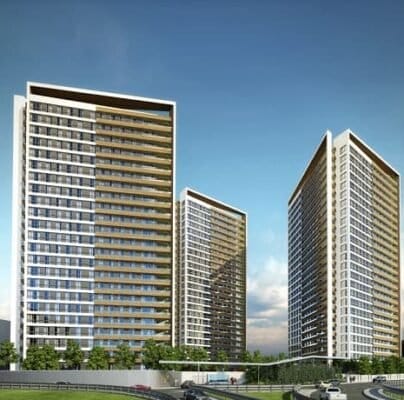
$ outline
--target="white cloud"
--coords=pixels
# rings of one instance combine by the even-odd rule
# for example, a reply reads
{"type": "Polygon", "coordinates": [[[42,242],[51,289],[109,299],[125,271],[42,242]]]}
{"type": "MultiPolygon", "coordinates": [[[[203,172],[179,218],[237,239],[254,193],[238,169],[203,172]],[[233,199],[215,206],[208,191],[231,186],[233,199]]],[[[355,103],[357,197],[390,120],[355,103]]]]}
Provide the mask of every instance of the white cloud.
{"type": "Polygon", "coordinates": [[[248,327],[247,334],[247,348],[252,351],[259,349],[262,353],[267,355],[271,354],[275,355],[281,352],[287,353],[287,324],[286,322],[282,325],[270,327],[248,327]]]}
{"type": "Polygon", "coordinates": [[[248,277],[247,284],[247,301],[248,307],[247,316],[247,347],[251,350],[258,349],[267,354],[272,353],[287,352],[287,291],[288,277],[287,262],[270,256],[263,268],[257,269],[248,277]]]}

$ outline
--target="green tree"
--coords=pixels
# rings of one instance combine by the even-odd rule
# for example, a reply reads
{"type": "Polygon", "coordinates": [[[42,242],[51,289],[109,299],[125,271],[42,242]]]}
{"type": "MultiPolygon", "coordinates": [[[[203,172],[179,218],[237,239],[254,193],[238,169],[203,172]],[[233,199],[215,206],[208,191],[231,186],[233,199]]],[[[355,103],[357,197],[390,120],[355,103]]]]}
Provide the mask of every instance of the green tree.
{"type": "MultiPolygon", "coordinates": [[[[185,361],[190,359],[189,354],[189,348],[186,346],[181,345],[183,346],[174,347],[168,356],[170,360],[174,360],[185,361]]],[[[176,370],[178,371],[185,370],[189,367],[187,365],[179,364],[171,364],[166,366],[168,367],[166,368],[176,370]]],[[[160,364],[160,368],[164,367],[160,364]]]]}
{"type": "Polygon", "coordinates": [[[142,356],[142,362],[146,369],[159,369],[159,364],[161,352],[159,347],[155,341],[156,340],[150,339],[145,342],[145,343],[143,347],[142,356]]]}
{"type": "Polygon", "coordinates": [[[343,373],[354,374],[359,373],[358,366],[358,360],[354,359],[348,359],[350,360],[345,360],[341,361],[342,366],[341,367],[343,373]]]}
{"type": "MultiPolygon", "coordinates": [[[[158,361],[163,360],[171,361],[175,361],[176,359],[176,353],[175,348],[172,347],[166,344],[160,344],[157,346],[158,350],[158,361]]],[[[173,364],[162,364],[158,363],[155,369],[159,369],[168,370],[176,369],[177,366],[173,364]]]]}
{"type": "Polygon", "coordinates": [[[23,362],[23,369],[30,370],[55,370],[59,369],[59,356],[57,352],[53,347],[49,345],[45,345],[41,347],[34,345],[32,345],[28,348],[26,357],[23,362]]]}
{"type": "Polygon", "coordinates": [[[109,356],[106,350],[101,347],[97,346],[93,347],[89,354],[88,362],[87,367],[88,365],[88,369],[95,370],[104,370],[108,369],[109,363],[109,356]]]}
{"type": "Polygon", "coordinates": [[[227,353],[223,350],[219,350],[216,355],[216,360],[214,361],[221,362],[228,362],[228,357],[227,353]]]}
{"type": "MultiPolygon", "coordinates": [[[[191,361],[207,361],[209,360],[209,356],[207,351],[203,348],[199,347],[191,347],[189,351],[189,357],[191,361]]],[[[201,370],[206,370],[207,366],[203,364],[199,366],[200,371],[201,370]]],[[[193,369],[197,369],[199,367],[195,366],[194,365],[193,369]]]]}
{"type": "Polygon", "coordinates": [[[358,370],[359,374],[364,375],[368,375],[372,374],[372,367],[370,361],[371,360],[367,357],[360,357],[358,363],[358,370]]]}
{"type": "Polygon", "coordinates": [[[404,373],[404,358],[400,358],[398,363],[398,367],[399,373],[404,373]]]}
{"type": "MultiPolygon", "coordinates": [[[[224,362],[224,363],[228,362],[228,357],[227,353],[223,350],[219,350],[216,354],[216,356],[214,360],[212,361],[220,362],[224,362]]],[[[219,371],[219,370],[223,370],[225,364],[221,365],[217,365],[215,369],[219,371]]]]}
{"type": "Polygon", "coordinates": [[[148,339],[145,343],[142,350],[142,362],[146,369],[180,370],[184,367],[180,364],[160,364],[159,361],[161,360],[174,361],[178,360],[181,361],[192,360],[192,349],[185,346],[176,347],[172,347],[168,345],[164,344],[158,344],[152,339],[148,339]]]}
{"type": "Polygon", "coordinates": [[[16,351],[14,344],[7,340],[0,342],[0,367],[5,367],[12,363],[16,363],[19,359],[19,357],[16,351]]]}
{"type": "Polygon", "coordinates": [[[84,354],[80,347],[80,346],[77,342],[72,340],[68,340],[66,349],[63,355],[64,357],[65,366],[69,369],[73,369],[77,370],[80,369],[81,363],[83,362],[84,358],[84,354]]]}
{"type": "MultiPolygon", "coordinates": [[[[259,363],[264,362],[264,357],[259,350],[256,350],[252,353],[248,351],[244,352],[243,357],[242,357],[244,362],[246,362],[259,363]]],[[[247,383],[258,383],[258,367],[254,366],[251,366],[246,369],[246,379],[247,383]]],[[[261,374],[261,367],[260,369],[260,376],[261,374]]]]}
{"type": "Polygon", "coordinates": [[[395,357],[388,357],[383,360],[383,365],[384,373],[387,374],[391,374],[396,372],[396,361],[395,357]]]}
{"type": "Polygon", "coordinates": [[[130,350],[130,347],[126,344],[122,343],[117,346],[115,353],[114,351],[114,367],[117,369],[132,369],[134,365],[135,361],[135,356],[134,352],[130,350]]]}
{"type": "Polygon", "coordinates": [[[384,372],[383,364],[380,358],[376,356],[373,356],[371,360],[372,366],[371,364],[372,370],[372,374],[376,375],[381,374],[385,373],[384,372]]]}

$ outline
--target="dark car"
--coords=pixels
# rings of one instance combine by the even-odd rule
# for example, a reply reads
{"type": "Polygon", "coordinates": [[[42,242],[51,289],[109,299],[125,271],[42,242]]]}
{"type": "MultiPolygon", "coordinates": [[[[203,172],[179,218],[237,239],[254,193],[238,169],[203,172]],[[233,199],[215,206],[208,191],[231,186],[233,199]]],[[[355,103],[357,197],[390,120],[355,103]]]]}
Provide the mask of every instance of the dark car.
{"type": "Polygon", "coordinates": [[[55,385],[68,385],[71,383],[67,381],[59,381],[55,383],[57,384],[55,385]]]}
{"type": "Polygon", "coordinates": [[[386,376],[375,376],[377,377],[373,378],[373,383],[382,383],[387,381],[387,380],[386,376]]]}
{"type": "Polygon", "coordinates": [[[140,391],[146,392],[147,391],[151,391],[151,387],[143,384],[136,384],[130,387],[135,390],[140,391]]]}
{"type": "Polygon", "coordinates": [[[190,388],[195,384],[194,381],[190,380],[186,380],[180,385],[181,389],[188,389],[190,388]]]}
{"type": "Polygon", "coordinates": [[[198,389],[189,389],[184,392],[184,400],[198,400],[201,398],[206,396],[204,392],[202,390],[198,389]]]}

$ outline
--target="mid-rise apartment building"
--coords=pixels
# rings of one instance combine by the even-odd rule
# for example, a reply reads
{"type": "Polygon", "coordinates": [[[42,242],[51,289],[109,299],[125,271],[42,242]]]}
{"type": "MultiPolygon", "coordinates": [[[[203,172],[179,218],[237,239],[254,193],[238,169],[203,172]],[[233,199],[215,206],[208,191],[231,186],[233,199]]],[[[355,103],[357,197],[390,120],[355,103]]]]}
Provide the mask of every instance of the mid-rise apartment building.
{"type": "Polygon", "coordinates": [[[351,131],[347,130],[332,140],[331,132],[327,132],[289,200],[288,222],[289,248],[288,328],[289,352],[291,357],[299,356],[318,355],[354,358],[374,355],[384,357],[400,354],[400,176],[394,169],[351,131]]]}
{"type": "Polygon", "coordinates": [[[122,341],[133,349],[140,351],[145,340],[151,337],[161,343],[172,344],[173,292],[173,251],[175,112],[175,102],[43,84],[28,83],[26,96],[14,96],[13,228],[12,270],[13,290],[11,337],[23,356],[30,345],[49,344],[63,351],[69,338],[78,341],[84,351],[98,345],[112,351],[122,341]]]}
{"type": "Polygon", "coordinates": [[[177,308],[176,317],[177,321],[176,342],[180,345],[205,348],[213,361],[220,350],[223,350],[231,360],[239,360],[246,347],[246,228],[247,218],[246,213],[212,198],[190,189],[184,189],[177,204],[177,277],[176,281],[177,293],[177,308]]]}

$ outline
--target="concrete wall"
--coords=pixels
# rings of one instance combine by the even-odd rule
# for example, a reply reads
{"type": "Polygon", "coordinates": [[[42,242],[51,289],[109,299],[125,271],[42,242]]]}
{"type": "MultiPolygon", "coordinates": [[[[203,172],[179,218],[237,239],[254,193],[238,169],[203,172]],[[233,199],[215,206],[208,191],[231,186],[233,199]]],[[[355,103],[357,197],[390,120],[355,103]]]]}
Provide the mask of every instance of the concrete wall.
{"type": "Polygon", "coordinates": [[[392,380],[404,380],[404,374],[402,373],[400,374],[386,374],[366,375],[346,374],[345,373],[346,381],[346,382],[363,383],[372,382],[373,378],[377,376],[386,376],[387,381],[392,380]]]}
{"type": "MultiPolygon", "coordinates": [[[[175,386],[179,386],[184,380],[192,380],[196,383],[207,383],[209,374],[214,374],[214,372],[180,371],[137,370],[111,370],[107,371],[75,370],[64,370],[62,371],[0,371],[0,382],[42,383],[55,383],[59,381],[66,381],[71,383],[90,384],[100,384],[122,386],[131,386],[137,384],[143,384],[148,385],[154,388],[175,386]]],[[[221,372],[221,374],[226,374],[230,377],[235,377],[240,384],[244,379],[244,372],[239,372],[232,371],[228,372],[221,372]]]]}
{"type": "Polygon", "coordinates": [[[159,371],[147,370],[114,370],[108,371],[74,370],[64,370],[62,371],[0,371],[0,382],[14,382],[37,383],[55,383],[59,381],[66,381],[71,383],[90,384],[100,384],[122,386],[131,386],[137,384],[143,384],[151,386],[153,388],[158,387],[171,386],[172,377],[168,374],[163,373],[159,371]]]}

